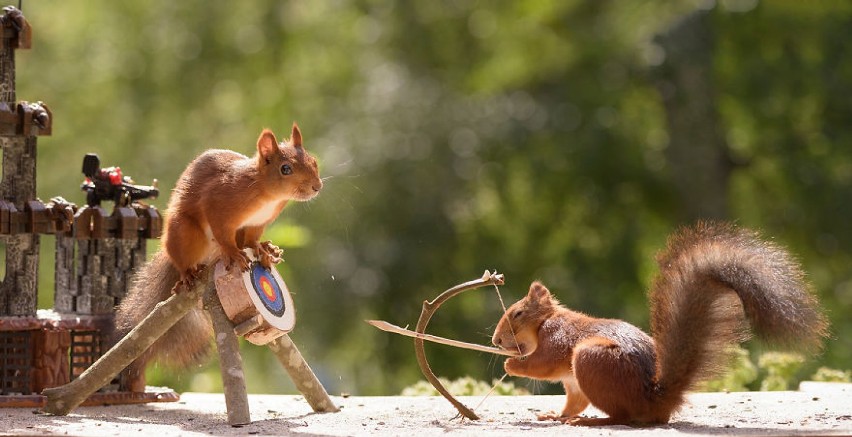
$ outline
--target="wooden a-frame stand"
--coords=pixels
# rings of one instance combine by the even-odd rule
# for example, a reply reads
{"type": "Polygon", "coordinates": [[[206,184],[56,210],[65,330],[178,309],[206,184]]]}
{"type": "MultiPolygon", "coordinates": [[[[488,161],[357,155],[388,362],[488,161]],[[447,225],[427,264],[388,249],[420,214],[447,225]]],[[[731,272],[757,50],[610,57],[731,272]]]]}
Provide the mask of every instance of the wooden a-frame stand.
{"type": "MultiPolygon", "coordinates": [[[[43,412],[55,415],[67,415],[93,393],[108,383],[120,372],[138,357],[170,328],[198,304],[199,299],[203,299],[204,307],[210,314],[214,327],[229,424],[233,426],[250,424],[250,415],[243,367],[234,326],[225,314],[214,284],[211,268],[206,268],[201,274],[194,287],[177,294],[158,304],[150,314],[111,349],[76,379],[66,385],[43,390],[48,400],[43,412]]],[[[287,334],[284,334],[267,344],[315,412],[334,412],[338,410],[319,381],[287,334]]]]}

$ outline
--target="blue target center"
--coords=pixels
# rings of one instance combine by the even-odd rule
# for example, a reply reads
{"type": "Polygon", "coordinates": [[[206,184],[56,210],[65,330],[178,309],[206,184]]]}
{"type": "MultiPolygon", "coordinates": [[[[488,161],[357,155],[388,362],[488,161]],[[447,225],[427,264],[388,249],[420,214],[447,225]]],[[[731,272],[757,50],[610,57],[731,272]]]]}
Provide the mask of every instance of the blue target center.
{"type": "Polygon", "coordinates": [[[265,308],[276,317],[280,317],[285,313],[286,308],[282,291],[273,274],[257,262],[253,262],[251,268],[250,276],[254,291],[259,297],[265,308]]]}

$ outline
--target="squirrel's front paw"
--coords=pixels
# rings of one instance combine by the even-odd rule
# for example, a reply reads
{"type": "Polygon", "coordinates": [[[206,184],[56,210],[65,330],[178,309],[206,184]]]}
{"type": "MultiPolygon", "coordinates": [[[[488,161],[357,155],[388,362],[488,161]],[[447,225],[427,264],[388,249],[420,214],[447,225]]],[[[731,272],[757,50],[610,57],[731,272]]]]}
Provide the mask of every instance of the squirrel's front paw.
{"type": "Polygon", "coordinates": [[[183,291],[187,291],[194,287],[196,282],[200,279],[201,272],[205,267],[204,263],[188,269],[181,274],[181,277],[172,289],[172,293],[175,294],[179,293],[183,291]]]}
{"type": "Polygon", "coordinates": [[[258,255],[259,261],[265,268],[270,269],[276,264],[280,263],[282,260],[281,256],[283,252],[279,247],[275,245],[270,241],[266,241],[256,244],[255,251],[258,255]]]}
{"type": "Polygon", "coordinates": [[[236,266],[242,271],[248,271],[250,267],[251,259],[240,249],[235,249],[223,255],[222,260],[225,266],[228,271],[232,271],[236,266]]]}
{"type": "Polygon", "coordinates": [[[511,376],[526,376],[524,371],[525,369],[524,363],[528,357],[524,356],[521,356],[519,357],[510,357],[504,361],[504,371],[511,376]]]}

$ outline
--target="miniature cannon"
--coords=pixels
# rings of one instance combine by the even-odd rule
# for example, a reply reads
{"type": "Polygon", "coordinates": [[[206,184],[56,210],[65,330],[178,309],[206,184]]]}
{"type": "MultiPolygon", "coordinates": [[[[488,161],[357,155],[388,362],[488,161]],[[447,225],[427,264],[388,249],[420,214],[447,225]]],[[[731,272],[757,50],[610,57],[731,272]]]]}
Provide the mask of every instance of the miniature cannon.
{"type": "Polygon", "coordinates": [[[157,179],[153,179],[152,186],[136,185],[130,177],[123,175],[120,167],[113,167],[101,168],[98,154],[86,154],[83,161],[82,171],[86,178],[80,188],[87,193],[87,205],[91,207],[100,206],[101,201],[108,200],[114,201],[117,207],[128,206],[138,200],[158,197],[157,179]]]}

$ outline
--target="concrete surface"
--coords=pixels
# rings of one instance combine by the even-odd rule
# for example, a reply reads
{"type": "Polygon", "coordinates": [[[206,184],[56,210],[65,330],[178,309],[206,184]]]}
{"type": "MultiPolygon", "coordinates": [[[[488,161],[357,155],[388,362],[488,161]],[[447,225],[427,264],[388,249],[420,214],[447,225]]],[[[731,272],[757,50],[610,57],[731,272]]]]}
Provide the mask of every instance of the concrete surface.
{"type": "MultiPolygon", "coordinates": [[[[460,398],[464,403],[475,410],[483,419],[476,421],[454,419],[455,409],[441,397],[332,397],[342,409],[340,413],[314,414],[301,396],[267,395],[251,395],[250,400],[253,423],[240,427],[228,426],[223,394],[185,393],[180,402],[104,407],[80,407],[68,416],[47,416],[30,409],[0,408],[0,434],[9,435],[157,436],[256,435],[347,436],[351,435],[438,436],[468,435],[485,436],[554,435],[588,436],[703,435],[852,435],[852,384],[829,384],[812,383],[803,385],[802,391],[772,392],[713,393],[692,394],[689,403],[668,425],[646,428],[633,428],[622,426],[595,428],[576,428],[552,422],[542,422],[535,419],[537,413],[561,409],[565,396],[489,397],[476,409],[482,398],[474,397],[460,398]]],[[[585,415],[601,414],[590,408],[585,415]]]]}

